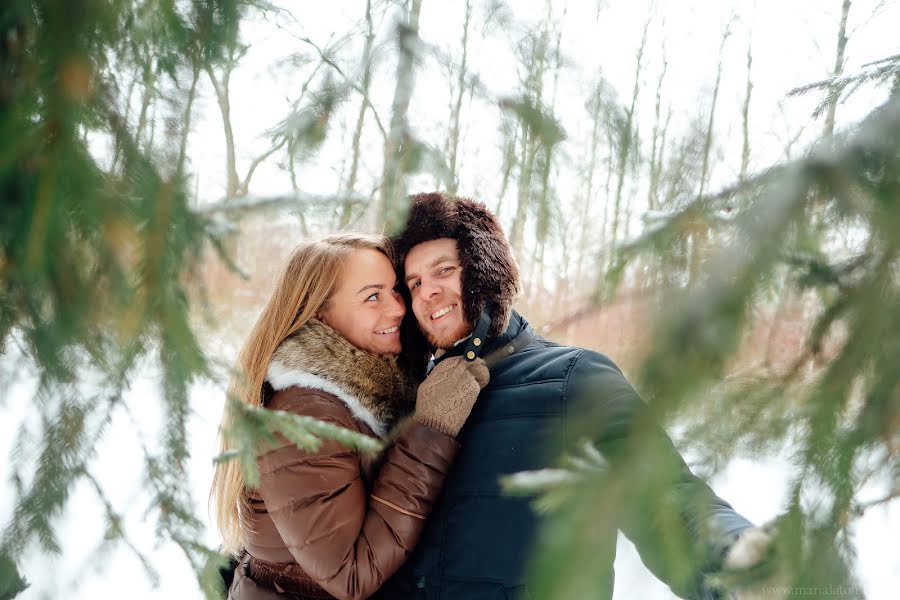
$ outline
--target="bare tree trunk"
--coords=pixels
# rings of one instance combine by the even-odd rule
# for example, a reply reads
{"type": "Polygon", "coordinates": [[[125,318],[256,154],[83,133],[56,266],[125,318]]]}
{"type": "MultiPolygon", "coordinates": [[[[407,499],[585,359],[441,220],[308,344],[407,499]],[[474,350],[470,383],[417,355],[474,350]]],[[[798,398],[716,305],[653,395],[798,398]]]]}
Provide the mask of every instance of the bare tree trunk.
{"type": "Polygon", "coordinates": [[[604,245],[609,245],[608,231],[609,221],[609,206],[612,195],[612,176],[615,171],[616,141],[613,132],[612,126],[608,124],[607,131],[607,143],[609,151],[607,158],[607,175],[604,188],[605,193],[603,214],[601,230],[601,240],[604,245]]]}
{"type": "MultiPolygon", "coordinates": [[[[667,116],[665,127],[662,123],[662,90],[667,70],[666,50],[664,42],[662,48],[662,68],[657,82],[654,121],[650,156],[649,183],[647,202],[648,211],[658,210],[659,204],[658,192],[662,168],[662,159],[665,140],[665,133],[671,113],[667,116]]],[[[642,257],[638,263],[642,266],[639,270],[639,279],[637,283],[637,288],[644,288],[652,286],[656,279],[656,262],[653,257],[642,257]]]]}
{"type": "MultiPolygon", "coordinates": [[[[655,162],[655,180],[651,183],[654,187],[653,193],[654,203],[654,209],[658,210],[661,206],[659,195],[659,189],[665,164],[665,153],[667,138],[667,134],[672,115],[671,105],[668,105],[666,111],[666,118],[660,132],[658,150],[657,156],[653,159],[655,162]]],[[[661,282],[662,274],[658,259],[654,258],[647,263],[648,271],[645,282],[647,287],[654,288],[661,282]]]]}
{"type": "Polygon", "coordinates": [[[419,40],[418,31],[422,0],[411,0],[407,24],[399,26],[399,53],[396,82],[392,106],[392,113],[390,125],[384,148],[384,162],[380,196],[376,218],[378,223],[384,224],[386,232],[394,232],[401,228],[406,216],[406,202],[401,200],[404,193],[404,176],[401,155],[405,150],[408,133],[407,112],[413,89],[416,46],[419,40]]]}
{"type": "Polygon", "coordinates": [[[137,82],[140,77],[140,71],[135,68],[135,72],[129,84],[123,116],[123,123],[128,124],[130,120],[132,107],[132,99],[137,82]]]}
{"type": "Polygon", "coordinates": [[[537,243],[534,247],[527,267],[528,271],[524,279],[524,294],[526,298],[530,298],[534,297],[534,288],[536,276],[535,271],[537,263],[537,258],[538,246],[537,243]]]}
{"type": "Polygon", "coordinates": [[[538,248],[539,248],[536,259],[536,274],[534,278],[534,282],[538,286],[537,289],[543,298],[544,285],[545,265],[545,250],[548,242],[545,240],[538,243],[538,248]]]}
{"type": "MultiPolygon", "coordinates": [[[[544,249],[552,232],[553,211],[549,201],[550,181],[553,170],[553,166],[556,144],[542,143],[541,148],[544,160],[541,164],[541,189],[538,201],[537,241],[541,248],[539,256],[538,271],[539,276],[543,278],[543,265],[544,249]]],[[[554,52],[553,79],[549,107],[551,114],[555,114],[559,77],[562,65],[561,54],[561,43],[562,33],[561,28],[557,33],[557,37],[554,52]]]]}
{"type": "Polygon", "coordinates": [[[151,106],[152,110],[152,116],[149,120],[149,136],[147,141],[145,144],[145,151],[149,154],[152,150],[154,144],[157,121],[157,116],[158,104],[154,102],[151,106]]]}
{"type": "MultiPolygon", "coordinates": [[[[640,153],[640,133],[639,124],[635,122],[631,145],[630,157],[629,161],[630,169],[630,181],[637,181],[640,176],[640,166],[641,162],[640,153]]],[[[631,234],[630,229],[636,196],[636,190],[633,185],[629,191],[625,205],[625,212],[622,229],[623,231],[623,239],[628,240],[631,234]]]]}
{"type": "MultiPolygon", "coordinates": [[[[297,179],[295,161],[295,151],[292,144],[288,142],[288,169],[293,192],[298,195],[300,191],[297,179]]],[[[297,209],[297,213],[301,227],[301,232],[304,238],[309,237],[309,232],[306,218],[302,210],[297,209]]]]}
{"type": "MultiPolygon", "coordinates": [[[[371,83],[372,71],[372,62],[371,55],[374,44],[375,36],[372,15],[372,0],[367,0],[366,7],[366,36],[362,59],[363,64],[362,91],[362,96],[353,135],[352,148],[352,156],[350,170],[346,183],[344,187],[348,195],[352,195],[355,191],[361,152],[361,138],[365,122],[365,116],[368,106],[367,99],[371,83]]],[[[342,207],[339,223],[339,228],[345,228],[349,223],[352,212],[352,203],[347,200],[342,207]]]]}
{"type": "Polygon", "coordinates": [[[658,207],[658,190],[661,167],[661,160],[663,144],[660,139],[662,135],[661,121],[662,89],[667,69],[667,62],[665,58],[665,48],[663,48],[663,64],[657,85],[656,94],[655,112],[650,159],[650,166],[648,198],[647,203],[649,210],[656,210],[658,207]],[[657,152],[659,149],[660,160],[657,159],[657,152]]]}
{"type": "MultiPolygon", "coordinates": [[[[132,109],[132,100],[135,88],[139,79],[141,78],[141,70],[136,68],[134,74],[129,84],[124,109],[122,121],[127,128],[129,123],[132,109]]],[[[115,173],[123,156],[121,135],[117,133],[114,137],[113,157],[110,166],[110,172],[115,173]]]]}
{"type": "MultiPolygon", "coordinates": [[[[226,198],[235,198],[248,196],[250,182],[260,164],[288,143],[288,138],[284,137],[263,153],[252,160],[243,179],[239,175],[237,170],[235,141],[230,113],[230,76],[243,54],[241,50],[236,51],[232,49],[222,72],[220,80],[211,66],[207,63],[205,70],[214,89],[222,118],[226,150],[226,198]]],[[[305,92],[312,78],[312,75],[301,90],[305,92]]]]}
{"type": "Polygon", "coordinates": [[[503,199],[507,191],[512,172],[517,164],[517,159],[516,146],[519,139],[519,127],[513,126],[504,132],[504,151],[501,184],[497,205],[494,213],[499,216],[503,199]]]}
{"type": "MultiPolygon", "coordinates": [[[[536,156],[540,148],[541,140],[531,124],[523,119],[522,132],[523,148],[518,185],[518,202],[510,233],[510,243],[517,258],[523,260],[522,248],[525,224],[531,200],[531,186],[536,156]]],[[[527,72],[525,83],[526,96],[535,108],[541,108],[543,101],[543,78],[549,33],[546,28],[549,18],[549,14],[544,27],[529,56],[525,56],[527,72]]],[[[548,4],[548,14],[550,9],[548,4]]]]}
{"type": "MultiPolygon", "coordinates": [[[[667,103],[666,119],[661,132],[658,158],[657,175],[657,184],[659,184],[665,162],[664,152],[666,147],[667,135],[668,128],[672,117],[672,112],[671,103],[667,103]]],[[[657,189],[657,203],[659,206],[658,197],[658,186],[657,189]]]]}
{"type": "Polygon", "coordinates": [[[556,315],[569,313],[571,305],[577,304],[580,299],[579,288],[580,280],[576,278],[577,274],[573,273],[569,266],[574,264],[572,254],[573,244],[569,243],[574,237],[574,220],[563,218],[561,225],[561,234],[559,238],[560,255],[562,262],[561,267],[556,271],[555,286],[555,292],[552,302],[552,314],[556,315]]]}
{"type": "Polygon", "coordinates": [[[720,43],[719,54],[719,58],[708,120],[704,142],[703,157],[700,176],[700,185],[698,196],[702,197],[706,188],[707,178],[709,174],[709,164],[712,147],[714,119],[720,86],[723,62],[723,55],[725,44],[730,34],[730,23],[726,28],[725,32],[720,43]]]}
{"type": "Polygon", "coordinates": [[[158,66],[153,66],[149,63],[145,65],[143,77],[144,94],[135,133],[135,147],[139,147],[145,130],[147,125],[148,110],[155,94],[155,87],[158,74],[158,66]]]}
{"type": "MultiPolygon", "coordinates": [[[[710,157],[712,149],[714,119],[721,79],[724,47],[731,32],[729,23],[720,42],[719,57],[709,116],[705,135],[698,197],[702,197],[705,191],[709,169],[710,157]]],[[[699,279],[701,259],[705,248],[708,232],[699,227],[692,234],[692,239],[689,263],[689,285],[695,283],[699,279]]]]}
{"type": "MultiPolygon", "coordinates": [[[[842,74],[844,66],[844,57],[846,46],[848,39],[846,31],[849,10],[851,5],[851,0],[843,0],[842,7],[842,12],[838,34],[834,67],[832,73],[832,77],[837,78],[842,74]]],[[[827,109],[824,130],[824,135],[828,137],[833,135],[835,123],[835,115],[839,97],[839,90],[829,89],[828,107],[827,109]]]]}
{"type": "Polygon", "coordinates": [[[215,91],[223,122],[226,150],[226,197],[240,197],[240,182],[236,168],[235,149],[234,138],[230,114],[229,82],[234,63],[230,59],[223,72],[221,82],[217,77],[211,66],[207,64],[205,68],[215,91]]]}
{"type": "Polygon", "coordinates": [[[748,43],[747,54],[747,73],[745,97],[742,110],[742,132],[743,140],[741,164],[739,177],[739,181],[743,183],[747,177],[749,166],[750,153],[749,130],[749,111],[753,86],[751,77],[752,59],[752,43],[748,43]]]}
{"type": "Polygon", "coordinates": [[[239,192],[242,196],[246,196],[249,192],[249,184],[252,177],[259,165],[269,157],[284,146],[287,140],[286,138],[282,138],[279,142],[275,143],[272,147],[254,159],[249,166],[245,177],[239,188],[239,192]]]}
{"type": "Polygon", "coordinates": [[[606,139],[608,150],[605,162],[606,172],[604,191],[602,217],[599,232],[599,237],[595,262],[598,269],[597,275],[591,283],[593,291],[599,289],[603,279],[602,269],[604,265],[611,263],[613,254],[613,248],[609,238],[609,222],[610,204],[612,197],[612,178],[615,171],[616,151],[616,141],[612,124],[608,122],[606,128],[606,139]]]}
{"type": "Polygon", "coordinates": [[[626,121],[619,148],[616,191],[613,212],[612,228],[610,234],[610,259],[614,255],[617,242],[619,219],[624,182],[631,145],[635,109],[640,87],[640,77],[643,55],[647,39],[647,34],[652,15],[652,10],[644,26],[640,45],[637,54],[636,67],[633,92],[630,107],[626,114],[626,121]]]}
{"type": "Polygon", "coordinates": [[[195,61],[192,67],[192,82],[189,91],[182,124],[181,137],[179,147],[179,152],[176,169],[176,175],[179,179],[183,176],[186,159],[186,154],[191,123],[193,105],[196,93],[196,89],[200,74],[200,66],[195,61]]]}
{"type": "Polygon", "coordinates": [[[523,122],[522,127],[522,157],[518,179],[517,205],[510,233],[510,243],[517,258],[522,259],[522,245],[524,234],[524,227],[530,200],[531,183],[538,142],[535,136],[527,124],[523,122]]]}
{"type": "Polygon", "coordinates": [[[595,224],[590,223],[590,208],[594,195],[594,178],[598,164],[598,151],[602,113],[604,106],[601,93],[602,87],[602,78],[598,83],[594,96],[591,114],[592,126],[590,139],[589,158],[584,179],[584,194],[581,207],[579,222],[580,231],[578,244],[576,249],[577,255],[575,267],[574,278],[576,285],[580,285],[583,281],[584,259],[586,258],[589,233],[595,229],[595,224]]]}
{"type": "MultiPolygon", "coordinates": [[[[554,63],[553,82],[550,104],[550,110],[552,114],[556,115],[556,102],[562,63],[561,45],[562,31],[561,28],[557,33],[557,38],[554,53],[555,65],[554,63]]],[[[544,176],[542,180],[542,201],[546,203],[549,192],[549,182],[552,169],[554,155],[555,145],[547,145],[547,165],[544,171],[544,176]]]]}
{"type": "Polygon", "coordinates": [[[448,144],[449,156],[449,171],[451,178],[449,188],[450,193],[455,194],[458,188],[457,160],[460,130],[460,116],[463,99],[466,90],[467,58],[469,28],[471,17],[471,0],[466,0],[463,32],[461,41],[462,53],[457,80],[455,101],[450,116],[450,128],[448,144]]]}

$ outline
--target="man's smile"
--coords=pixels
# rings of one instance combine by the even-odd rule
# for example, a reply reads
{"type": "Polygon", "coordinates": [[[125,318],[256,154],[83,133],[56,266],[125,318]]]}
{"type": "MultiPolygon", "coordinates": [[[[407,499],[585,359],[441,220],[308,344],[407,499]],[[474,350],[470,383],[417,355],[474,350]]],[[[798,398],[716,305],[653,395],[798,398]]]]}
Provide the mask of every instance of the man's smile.
{"type": "Polygon", "coordinates": [[[434,321],[438,320],[452,311],[456,306],[456,304],[451,304],[431,314],[431,320],[434,321]]]}

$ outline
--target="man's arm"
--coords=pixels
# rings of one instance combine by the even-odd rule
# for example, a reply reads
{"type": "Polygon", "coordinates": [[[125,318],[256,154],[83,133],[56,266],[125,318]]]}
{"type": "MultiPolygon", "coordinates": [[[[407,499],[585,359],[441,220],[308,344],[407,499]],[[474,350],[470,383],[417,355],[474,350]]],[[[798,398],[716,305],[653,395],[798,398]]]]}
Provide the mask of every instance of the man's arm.
{"type": "Polygon", "coordinates": [[[577,359],[569,373],[567,384],[567,437],[572,441],[585,437],[591,440],[609,462],[610,493],[620,494],[610,505],[616,508],[616,521],[620,529],[635,545],[645,565],[677,595],[688,598],[705,597],[703,574],[719,569],[726,553],[740,533],[754,526],[692,473],[666,434],[653,418],[648,407],[614,364],[606,356],[586,350],[577,359]]]}

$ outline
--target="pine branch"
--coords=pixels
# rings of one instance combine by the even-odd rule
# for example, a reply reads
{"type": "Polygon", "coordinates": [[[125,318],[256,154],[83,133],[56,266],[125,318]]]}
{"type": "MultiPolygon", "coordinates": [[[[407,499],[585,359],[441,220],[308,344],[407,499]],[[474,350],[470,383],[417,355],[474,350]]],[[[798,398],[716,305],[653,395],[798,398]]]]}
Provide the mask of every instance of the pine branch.
{"type": "Polygon", "coordinates": [[[886,81],[900,72],[900,54],[898,54],[867,63],[862,66],[864,70],[854,74],[845,76],[834,76],[791,89],[787,93],[787,97],[804,95],[810,92],[830,88],[834,90],[841,90],[854,83],[873,81],[886,81]]]}
{"type": "Polygon", "coordinates": [[[383,138],[387,140],[388,134],[371,100],[367,91],[363,89],[355,79],[347,75],[347,74],[328,53],[309,38],[304,36],[299,36],[293,35],[296,39],[312,47],[319,55],[323,62],[327,64],[337,73],[341,76],[348,85],[361,96],[365,104],[370,110],[377,126],[383,138]]]}
{"type": "Polygon", "coordinates": [[[10,556],[0,553],[0,600],[12,600],[29,587],[29,584],[20,574],[15,563],[10,556]]]}
{"type": "MultiPolygon", "coordinates": [[[[104,543],[109,543],[117,541],[121,541],[141,563],[145,573],[153,586],[157,587],[160,582],[160,573],[153,565],[150,559],[136,547],[125,531],[122,517],[117,513],[107,497],[100,483],[93,474],[86,470],[83,476],[95,491],[97,498],[103,506],[107,522],[107,530],[104,535],[104,543]]],[[[94,551],[88,560],[93,561],[100,551],[94,551]]],[[[82,570],[90,567],[86,564],[82,570]]]]}
{"type": "Polygon", "coordinates": [[[258,486],[258,471],[255,463],[258,452],[277,443],[274,435],[279,432],[290,442],[303,450],[315,451],[320,447],[322,438],[334,440],[347,447],[366,453],[376,453],[383,448],[382,442],[369,436],[357,433],[343,427],[321,421],[311,417],[249,405],[233,399],[229,399],[229,408],[234,411],[234,417],[225,434],[226,438],[232,441],[231,449],[214,458],[214,463],[236,459],[240,460],[245,470],[245,477],[249,485],[258,486]]]}
{"type": "Polygon", "coordinates": [[[861,516],[868,510],[872,508],[884,505],[889,504],[900,498],[900,489],[895,489],[886,495],[880,498],[856,504],[853,510],[857,516],[861,516]]]}
{"type": "Polygon", "coordinates": [[[287,138],[283,138],[269,149],[261,154],[253,160],[248,168],[246,175],[243,181],[240,185],[243,194],[241,195],[245,197],[249,189],[249,183],[255,171],[261,163],[265,161],[270,156],[283,147],[287,141],[287,138]]]}
{"type": "Polygon", "coordinates": [[[249,214],[261,211],[296,208],[309,206],[326,207],[338,207],[348,202],[358,205],[364,205],[368,203],[368,198],[358,194],[334,195],[318,195],[299,192],[291,194],[270,196],[248,196],[232,198],[225,198],[217,202],[193,207],[192,211],[198,216],[209,217],[216,215],[236,215],[249,214]]]}
{"type": "Polygon", "coordinates": [[[537,510],[543,513],[553,512],[565,505],[584,484],[606,474],[610,464],[589,440],[583,439],[576,446],[577,453],[562,455],[559,467],[519,472],[501,477],[500,484],[505,494],[516,496],[535,496],[534,505],[537,510]]]}

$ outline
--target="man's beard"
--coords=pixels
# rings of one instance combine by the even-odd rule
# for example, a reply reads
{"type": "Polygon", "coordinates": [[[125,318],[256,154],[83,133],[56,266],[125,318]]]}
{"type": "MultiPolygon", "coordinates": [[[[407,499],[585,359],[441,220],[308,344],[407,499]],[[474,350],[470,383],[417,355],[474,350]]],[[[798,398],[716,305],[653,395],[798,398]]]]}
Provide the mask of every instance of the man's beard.
{"type": "Polygon", "coordinates": [[[457,328],[448,332],[438,335],[432,334],[431,332],[423,331],[430,346],[434,348],[447,350],[453,347],[455,343],[467,337],[471,333],[472,327],[463,321],[457,328]]]}

